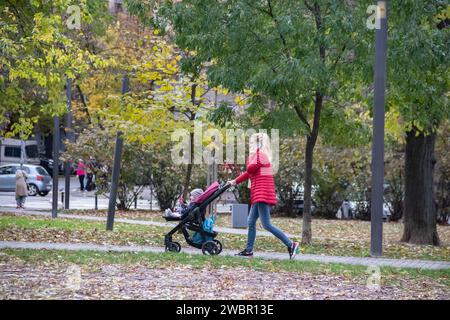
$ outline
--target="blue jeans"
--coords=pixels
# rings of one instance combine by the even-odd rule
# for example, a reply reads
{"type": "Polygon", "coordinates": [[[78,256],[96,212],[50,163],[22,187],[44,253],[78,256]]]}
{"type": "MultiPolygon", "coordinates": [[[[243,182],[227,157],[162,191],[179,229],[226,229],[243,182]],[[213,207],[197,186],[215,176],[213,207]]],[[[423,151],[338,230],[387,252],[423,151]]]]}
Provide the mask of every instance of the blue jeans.
{"type": "Polygon", "coordinates": [[[261,218],[261,222],[264,229],[270,232],[284,243],[288,247],[292,245],[292,241],[279,229],[271,224],[270,219],[270,206],[267,204],[262,202],[258,202],[251,205],[250,213],[248,219],[248,238],[246,250],[252,252],[256,236],[256,222],[259,216],[261,218]]]}
{"type": "Polygon", "coordinates": [[[23,206],[25,204],[26,196],[16,196],[16,202],[17,206],[23,206]]]}

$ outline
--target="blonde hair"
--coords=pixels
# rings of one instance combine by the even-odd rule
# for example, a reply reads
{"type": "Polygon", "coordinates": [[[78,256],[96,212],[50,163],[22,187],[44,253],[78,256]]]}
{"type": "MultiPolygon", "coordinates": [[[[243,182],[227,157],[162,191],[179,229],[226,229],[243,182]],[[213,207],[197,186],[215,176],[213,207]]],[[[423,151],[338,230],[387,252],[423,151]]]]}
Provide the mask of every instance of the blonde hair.
{"type": "Polygon", "coordinates": [[[270,140],[269,136],[265,133],[255,133],[250,136],[249,143],[249,151],[250,155],[255,154],[258,150],[264,154],[266,155],[270,162],[272,162],[272,154],[271,149],[270,140]]]}

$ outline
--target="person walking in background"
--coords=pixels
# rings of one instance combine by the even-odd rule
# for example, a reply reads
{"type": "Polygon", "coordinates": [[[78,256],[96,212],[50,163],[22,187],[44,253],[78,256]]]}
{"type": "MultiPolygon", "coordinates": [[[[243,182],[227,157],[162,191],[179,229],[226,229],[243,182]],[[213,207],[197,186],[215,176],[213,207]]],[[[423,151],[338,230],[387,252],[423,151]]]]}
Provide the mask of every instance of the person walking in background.
{"type": "Polygon", "coordinates": [[[236,255],[241,256],[253,256],[253,248],[256,236],[256,221],[260,217],[263,228],[270,232],[285,244],[288,250],[291,259],[297,255],[300,249],[298,242],[291,241],[281,230],[271,224],[270,219],[270,206],[276,205],[276,195],[273,175],[271,163],[271,156],[270,143],[268,135],[264,133],[258,133],[250,136],[250,153],[247,162],[247,171],[242,174],[234,180],[228,181],[229,185],[236,185],[250,179],[251,201],[251,206],[250,213],[248,217],[248,237],[246,249],[236,255]]]}
{"type": "Polygon", "coordinates": [[[18,208],[24,209],[24,205],[28,192],[27,181],[26,183],[27,176],[26,172],[24,170],[18,169],[16,172],[15,177],[16,181],[15,192],[17,208],[20,209],[18,208]]]}
{"type": "Polygon", "coordinates": [[[95,188],[94,175],[92,170],[89,165],[88,165],[86,169],[86,179],[85,190],[89,192],[89,191],[93,191],[95,188]]]}
{"type": "Polygon", "coordinates": [[[351,219],[351,209],[350,204],[348,200],[349,199],[345,199],[341,205],[342,215],[343,218],[346,219],[351,219]]]}
{"type": "Polygon", "coordinates": [[[86,166],[83,161],[84,160],[80,159],[77,166],[77,170],[76,173],[79,179],[80,185],[80,190],[83,191],[84,191],[84,180],[86,173],[86,166]]]}

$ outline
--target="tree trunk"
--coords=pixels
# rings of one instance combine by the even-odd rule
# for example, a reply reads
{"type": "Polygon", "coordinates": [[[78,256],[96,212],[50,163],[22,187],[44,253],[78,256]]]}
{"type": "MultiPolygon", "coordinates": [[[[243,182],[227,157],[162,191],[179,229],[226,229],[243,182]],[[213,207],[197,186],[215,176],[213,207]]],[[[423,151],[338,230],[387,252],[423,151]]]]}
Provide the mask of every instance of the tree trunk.
{"type": "Polygon", "coordinates": [[[187,168],[185,180],[183,188],[183,198],[185,201],[189,190],[190,181],[191,181],[193,161],[193,155],[194,149],[193,145],[194,145],[193,141],[194,137],[194,133],[191,132],[190,135],[190,150],[191,148],[190,155],[190,161],[187,165],[187,168]]]}
{"type": "MultiPolygon", "coordinates": [[[[313,154],[319,131],[320,119],[320,115],[323,103],[323,92],[316,91],[315,96],[315,101],[313,125],[309,135],[307,139],[305,157],[305,172],[304,195],[303,221],[302,240],[302,244],[309,245],[312,241],[311,218],[311,201],[313,154]]],[[[323,31],[323,24],[320,5],[315,2],[312,10],[315,20],[317,31],[320,35],[323,31]]],[[[325,65],[326,50],[322,43],[319,47],[319,54],[320,58],[325,65]]]]}
{"type": "Polygon", "coordinates": [[[192,165],[190,162],[187,166],[187,168],[185,180],[183,188],[183,199],[186,200],[189,191],[189,187],[192,174],[192,165]]]}
{"type": "MultiPolygon", "coordinates": [[[[187,166],[186,176],[183,189],[183,198],[185,201],[188,193],[190,182],[192,174],[192,170],[194,155],[194,134],[192,131],[190,134],[190,160],[187,166]]],[[[191,100],[192,106],[196,107],[196,91],[197,85],[195,82],[191,87],[191,100]]],[[[194,121],[196,116],[195,112],[190,112],[189,121],[194,121]]],[[[195,79],[191,79],[192,82],[195,79]]]]}
{"type": "Polygon", "coordinates": [[[433,182],[433,174],[435,162],[434,153],[436,134],[432,133],[426,136],[415,128],[407,132],[405,158],[405,193],[404,216],[404,232],[401,241],[417,244],[439,245],[439,239],[437,231],[436,208],[434,199],[433,182]]]}
{"type": "Polygon", "coordinates": [[[307,139],[305,154],[305,171],[304,194],[303,222],[302,239],[302,244],[310,244],[312,240],[311,219],[311,202],[312,180],[313,154],[319,131],[320,119],[320,113],[322,108],[323,102],[323,96],[320,92],[316,92],[313,125],[311,132],[307,139]]]}
{"type": "Polygon", "coordinates": [[[85,112],[87,117],[87,121],[89,125],[91,122],[91,118],[88,107],[86,102],[85,97],[81,89],[80,85],[76,85],[76,87],[79,93],[80,99],[82,103],[83,107],[83,112],[85,112]]]}

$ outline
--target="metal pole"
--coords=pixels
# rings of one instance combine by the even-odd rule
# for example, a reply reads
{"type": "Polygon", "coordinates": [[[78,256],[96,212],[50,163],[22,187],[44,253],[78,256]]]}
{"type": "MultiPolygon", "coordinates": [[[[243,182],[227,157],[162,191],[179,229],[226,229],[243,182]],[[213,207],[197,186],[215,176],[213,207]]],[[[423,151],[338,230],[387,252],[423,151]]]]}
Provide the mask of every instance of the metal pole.
{"type": "MultiPolygon", "coordinates": [[[[113,229],[116,201],[120,171],[120,167],[122,154],[123,144],[123,139],[122,137],[123,133],[119,131],[116,136],[116,142],[114,154],[113,169],[109,202],[108,210],[107,225],[106,229],[112,231],[113,229]]],[[[125,75],[122,80],[122,94],[126,94],[129,90],[129,78],[125,75]]]]}
{"type": "MultiPolygon", "coordinates": [[[[207,173],[207,184],[208,186],[212,184],[213,182],[217,181],[217,164],[215,158],[215,149],[213,149],[211,154],[213,158],[212,163],[208,164],[207,173]]],[[[215,204],[211,204],[208,208],[208,214],[210,215],[214,212],[216,211],[216,202],[213,203],[215,204]]]]}
{"type": "Polygon", "coordinates": [[[382,255],[382,229],[384,182],[384,129],[386,77],[387,43],[387,1],[377,1],[379,15],[376,16],[380,19],[380,29],[376,29],[375,46],[374,86],[374,106],[373,129],[372,162],[372,179],[371,212],[371,255],[375,257],[382,255]]]}
{"type": "MultiPolygon", "coordinates": [[[[212,167],[212,178],[213,182],[217,181],[217,168],[218,166],[215,159],[214,160],[212,167]]],[[[211,209],[212,213],[216,213],[217,211],[217,201],[214,201],[212,205],[210,206],[212,207],[211,209]]]]}
{"type": "Polygon", "coordinates": [[[54,117],[53,140],[53,183],[52,206],[52,218],[56,218],[58,210],[58,184],[59,162],[59,158],[60,136],[60,119],[58,115],[54,117]]]}
{"type": "Polygon", "coordinates": [[[95,191],[95,210],[98,210],[98,198],[97,191],[95,191]]]}
{"type": "MultiPolygon", "coordinates": [[[[67,101],[67,105],[66,124],[66,136],[70,143],[72,141],[72,113],[71,109],[72,101],[72,90],[71,92],[72,79],[68,78],[66,86],[67,101]]],[[[70,198],[70,172],[71,162],[67,161],[65,163],[65,195],[64,208],[69,210],[70,198]]]]}
{"type": "MultiPolygon", "coordinates": [[[[20,165],[20,169],[23,170],[23,167],[25,160],[26,153],[25,142],[22,137],[21,138],[21,156],[20,165]]],[[[21,132],[21,136],[22,136],[22,130],[21,132]]]]}
{"type": "MultiPolygon", "coordinates": [[[[208,163],[207,166],[207,186],[209,186],[211,185],[213,181],[212,174],[213,168],[212,170],[213,165],[208,163]]],[[[212,209],[211,211],[211,206],[208,206],[208,215],[211,215],[212,209]]]]}
{"type": "Polygon", "coordinates": [[[115,211],[119,177],[120,171],[120,166],[121,158],[122,154],[123,144],[122,132],[117,132],[115,150],[114,154],[113,169],[110,193],[108,211],[107,226],[107,230],[113,231],[113,228],[115,211]]]}
{"type": "Polygon", "coordinates": [[[153,198],[153,188],[151,183],[150,188],[150,209],[152,212],[153,208],[152,204],[153,198]]]}

